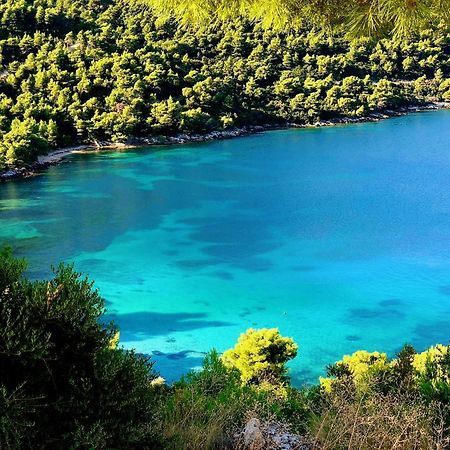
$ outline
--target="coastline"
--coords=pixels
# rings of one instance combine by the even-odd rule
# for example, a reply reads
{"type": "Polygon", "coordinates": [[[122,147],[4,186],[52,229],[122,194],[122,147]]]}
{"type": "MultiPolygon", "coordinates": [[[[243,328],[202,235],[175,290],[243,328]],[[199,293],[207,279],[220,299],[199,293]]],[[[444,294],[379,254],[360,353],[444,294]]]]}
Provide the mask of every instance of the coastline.
{"type": "Polygon", "coordinates": [[[130,137],[124,142],[99,142],[89,143],[57,149],[45,155],[39,156],[36,162],[31,164],[12,168],[0,172],[0,182],[17,179],[27,178],[41,174],[50,167],[60,163],[71,154],[121,150],[153,146],[162,146],[177,145],[235,138],[278,129],[301,128],[314,128],[356,123],[375,122],[393,117],[405,115],[411,113],[435,110],[450,109],[450,102],[429,102],[422,105],[404,107],[394,110],[387,109],[383,111],[356,118],[346,117],[323,120],[313,124],[302,124],[288,123],[284,124],[247,126],[220,131],[213,131],[202,134],[179,134],[172,136],[130,137]]]}

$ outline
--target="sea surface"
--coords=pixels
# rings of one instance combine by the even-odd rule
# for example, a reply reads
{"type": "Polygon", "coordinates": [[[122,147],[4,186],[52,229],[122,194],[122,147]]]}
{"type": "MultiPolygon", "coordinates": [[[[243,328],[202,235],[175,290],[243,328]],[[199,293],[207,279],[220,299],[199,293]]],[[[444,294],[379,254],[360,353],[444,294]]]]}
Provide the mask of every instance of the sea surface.
{"type": "Polygon", "coordinates": [[[51,276],[51,264],[74,262],[76,269],[91,276],[107,303],[109,317],[121,327],[121,344],[153,356],[158,370],[169,382],[201,364],[205,352],[212,348],[222,351],[234,345],[240,333],[251,327],[278,327],[283,335],[292,336],[299,345],[299,355],[289,364],[294,384],[315,383],[325,366],[358,349],[385,351],[392,355],[407,341],[421,350],[437,342],[448,343],[450,336],[450,110],[409,115],[380,122],[311,129],[274,131],[236,139],[208,143],[70,156],[66,162],[35,178],[0,184],[0,243],[12,244],[17,255],[29,259],[29,275],[35,279],[51,276]]]}

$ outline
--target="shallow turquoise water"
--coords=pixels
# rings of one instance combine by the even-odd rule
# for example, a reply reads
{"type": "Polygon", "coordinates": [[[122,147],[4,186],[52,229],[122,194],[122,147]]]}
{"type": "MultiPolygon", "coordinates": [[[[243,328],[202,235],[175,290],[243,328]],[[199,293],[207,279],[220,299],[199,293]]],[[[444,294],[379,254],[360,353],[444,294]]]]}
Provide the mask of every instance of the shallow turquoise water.
{"type": "Polygon", "coordinates": [[[0,241],[14,245],[17,254],[29,257],[31,277],[49,276],[49,266],[62,260],[75,262],[77,269],[91,275],[106,299],[111,317],[120,325],[122,344],[153,355],[163,376],[171,380],[200,364],[204,352],[215,346],[220,351],[234,345],[239,333],[250,327],[279,327],[283,334],[293,336],[300,346],[299,356],[290,366],[295,383],[315,381],[327,364],[356,349],[383,350],[393,354],[406,340],[421,348],[450,339],[450,110],[412,115],[381,122],[321,129],[278,131],[233,140],[185,146],[88,155],[71,156],[70,163],[51,168],[45,175],[29,180],[6,183],[0,186],[0,241]]]}

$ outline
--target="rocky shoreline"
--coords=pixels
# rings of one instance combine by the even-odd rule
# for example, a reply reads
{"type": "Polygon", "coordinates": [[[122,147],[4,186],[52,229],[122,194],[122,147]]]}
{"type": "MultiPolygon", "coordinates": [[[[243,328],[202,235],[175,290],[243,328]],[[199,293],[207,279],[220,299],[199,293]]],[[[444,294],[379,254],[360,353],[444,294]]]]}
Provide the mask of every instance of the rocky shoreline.
{"type": "Polygon", "coordinates": [[[229,139],[277,129],[301,128],[331,126],[343,124],[370,122],[375,122],[396,116],[404,115],[409,113],[450,108],[450,102],[431,102],[423,105],[405,107],[394,110],[386,110],[366,116],[357,118],[346,117],[320,121],[314,124],[299,124],[291,123],[272,125],[249,126],[220,131],[213,131],[203,134],[180,134],[173,136],[131,137],[125,142],[97,142],[59,149],[48,154],[40,156],[36,162],[32,164],[8,169],[0,173],[0,182],[15,179],[31,177],[40,174],[53,165],[58,164],[67,156],[72,154],[135,148],[151,146],[174,145],[229,139]]]}

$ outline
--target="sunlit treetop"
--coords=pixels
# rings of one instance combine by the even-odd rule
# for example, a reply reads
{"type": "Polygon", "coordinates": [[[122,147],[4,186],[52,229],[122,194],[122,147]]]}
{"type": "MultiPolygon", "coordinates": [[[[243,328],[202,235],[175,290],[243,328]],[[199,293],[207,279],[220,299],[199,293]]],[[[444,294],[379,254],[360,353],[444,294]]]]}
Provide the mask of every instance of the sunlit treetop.
{"type": "Polygon", "coordinates": [[[200,26],[239,16],[245,16],[253,20],[261,21],[264,26],[282,29],[288,29],[306,22],[322,26],[337,28],[342,28],[350,35],[367,35],[371,36],[393,34],[401,36],[424,27],[439,23],[450,24],[450,0],[146,0],[161,17],[173,16],[182,23],[192,26],[200,26]]]}

